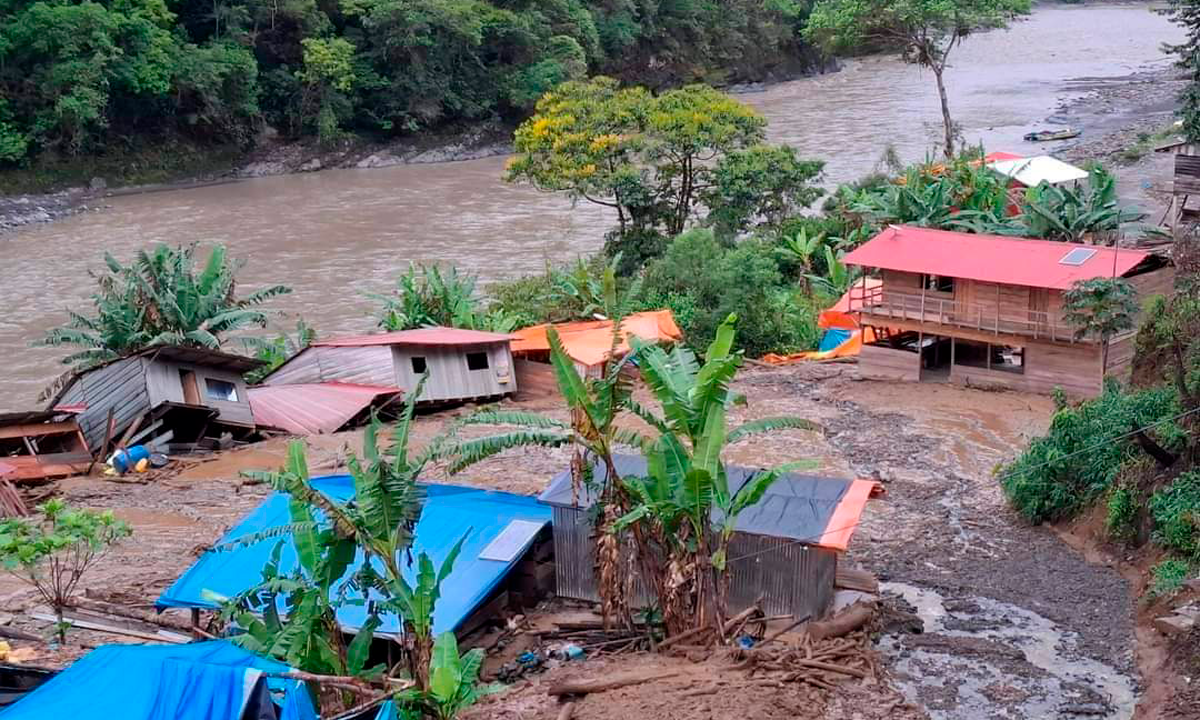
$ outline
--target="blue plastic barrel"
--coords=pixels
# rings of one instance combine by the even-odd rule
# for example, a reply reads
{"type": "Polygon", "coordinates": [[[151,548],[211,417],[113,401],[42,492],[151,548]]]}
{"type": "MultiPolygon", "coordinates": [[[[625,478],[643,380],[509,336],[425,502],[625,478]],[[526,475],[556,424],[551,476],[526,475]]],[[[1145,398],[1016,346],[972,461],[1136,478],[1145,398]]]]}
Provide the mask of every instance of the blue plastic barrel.
{"type": "Polygon", "coordinates": [[[139,461],[150,458],[150,452],[144,445],[137,445],[124,450],[119,450],[112,456],[112,465],[117,472],[123,474],[136,466],[139,461]]]}

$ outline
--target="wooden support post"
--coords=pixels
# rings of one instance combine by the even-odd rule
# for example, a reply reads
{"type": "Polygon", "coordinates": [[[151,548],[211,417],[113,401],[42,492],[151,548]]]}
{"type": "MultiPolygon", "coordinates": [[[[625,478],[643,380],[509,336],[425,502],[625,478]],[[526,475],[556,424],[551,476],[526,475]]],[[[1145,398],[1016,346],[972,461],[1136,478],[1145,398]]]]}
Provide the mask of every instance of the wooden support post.
{"type": "Polygon", "coordinates": [[[194,636],[198,639],[202,639],[202,636],[199,631],[201,630],[200,623],[200,608],[191,608],[190,612],[191,624],[194,636]]]}
{"type": "Polygon", "coordinates": [[[951,339],[950,352],[950,373],[951,379],[953,379],[954,373],[954,368],[956,356],[956,340],[952,335],[951,339]]]}

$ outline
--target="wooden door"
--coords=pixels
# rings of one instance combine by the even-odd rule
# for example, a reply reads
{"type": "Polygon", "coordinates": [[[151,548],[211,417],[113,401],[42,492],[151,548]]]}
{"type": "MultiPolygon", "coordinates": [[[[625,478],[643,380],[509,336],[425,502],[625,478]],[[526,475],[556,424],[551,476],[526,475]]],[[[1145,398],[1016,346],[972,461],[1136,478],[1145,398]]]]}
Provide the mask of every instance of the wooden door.
{"type": "Polygon", "coordinates": [[[180,370],[180,377],[183,393],[183,399],[185,404],[194,405],[201,405],[200,395],[198,386],[197,377],[193,371],[185,370],[180,370]]]}
{"type": "Polygon", "coordinates": [[[1037,330],[1039,335],[1049,331],[1048,315],[1049,305],[1049,301],[1048,290],[1044,288],[1031,288],[1029,292],[1029,320],[1037,330]]]}

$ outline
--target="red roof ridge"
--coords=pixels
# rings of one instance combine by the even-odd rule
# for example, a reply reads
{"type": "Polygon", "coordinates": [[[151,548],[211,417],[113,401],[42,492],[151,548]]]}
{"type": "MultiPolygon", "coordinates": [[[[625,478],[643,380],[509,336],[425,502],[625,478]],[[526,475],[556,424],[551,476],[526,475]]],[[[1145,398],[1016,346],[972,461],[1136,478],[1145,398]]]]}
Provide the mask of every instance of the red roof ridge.
{"type": "Polygon", "coordinates": [[[920,273],[1012,285],[1067,290],[1077,281],[1099,277],[1122,276],[1153,254],[1139,249],[1068,243],[1038,239],[976,234],[904,225],[890,225],[867,242],[842,258],[846,264],[904,272],[920,273]],[[1079,264],[1067,265],[1060,261],[1069,252],[1082,247],[1096,251],[1079,264]]]}

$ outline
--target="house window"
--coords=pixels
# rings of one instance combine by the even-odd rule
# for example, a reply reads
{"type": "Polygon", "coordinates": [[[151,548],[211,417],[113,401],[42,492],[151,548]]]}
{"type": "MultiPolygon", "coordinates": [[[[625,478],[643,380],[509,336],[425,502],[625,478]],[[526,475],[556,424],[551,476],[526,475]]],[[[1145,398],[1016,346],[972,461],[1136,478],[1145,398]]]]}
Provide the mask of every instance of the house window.
{"type": "Polygon", "coordinates": [[[924,290],[937,292],[950,293],[954,293],[954,278],[927,274],[921,275],[921,285],[924,290]]]}
{"type": "Polygon", "coordinates": [[[488,353],[484,352],[472,352],[466,354],[466,358],[468,370],[476,371],[479,370],[485,370],[489,368],[489,364],[488,353]]]}
{"type": "Polygon", "coordinates": [[[410,360],[413,373],[417,375],[423,375],[427,370],[427,364],[425,356],[412,356],[410,360]]]}
{"type": "Polygon", "coordinates": [[[238,402],[238,397],[235,384],[230,382],[210,378],[205,380],[207,397],[212,400],[232,402],[238,402]]]}

